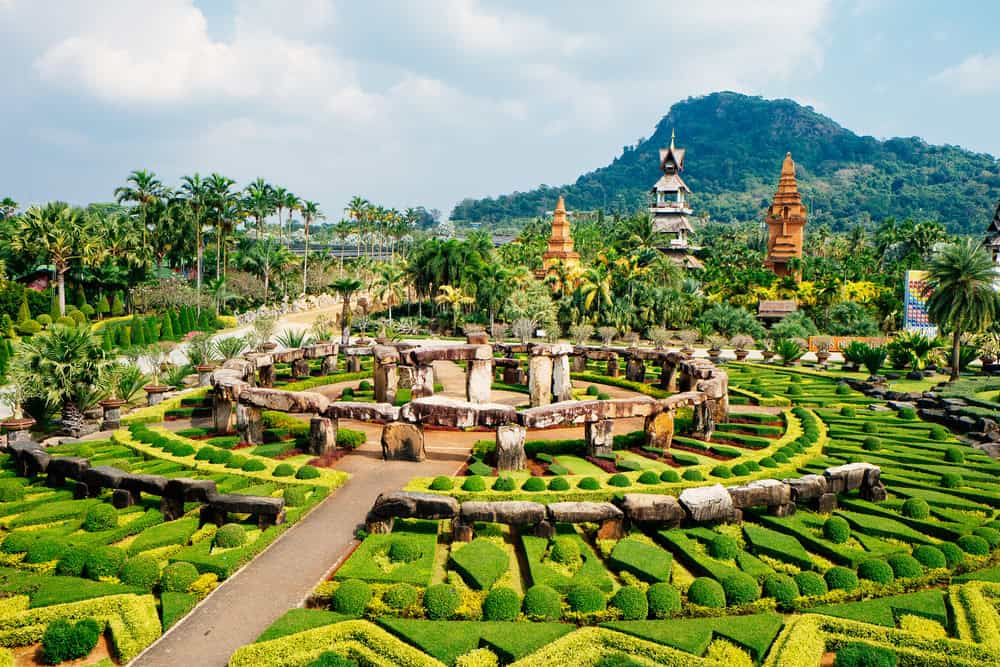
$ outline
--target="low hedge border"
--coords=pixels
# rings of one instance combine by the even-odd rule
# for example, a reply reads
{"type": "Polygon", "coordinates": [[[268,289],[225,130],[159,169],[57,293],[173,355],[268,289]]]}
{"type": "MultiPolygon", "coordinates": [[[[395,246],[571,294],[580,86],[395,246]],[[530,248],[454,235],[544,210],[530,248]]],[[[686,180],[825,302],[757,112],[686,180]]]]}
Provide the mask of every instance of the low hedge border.
{"type": "Polygon", "coordinates": [[[169,411],[182,409],[182,402],[192,399],[205,398],[211,387],[200,387],[185,391],[177,395],[163,401],[159,405],[142,407],[123,417],[121,421],[123,426],[129,426],[135,424],[147,424],[165,421],[165,415],[169,411]]]}

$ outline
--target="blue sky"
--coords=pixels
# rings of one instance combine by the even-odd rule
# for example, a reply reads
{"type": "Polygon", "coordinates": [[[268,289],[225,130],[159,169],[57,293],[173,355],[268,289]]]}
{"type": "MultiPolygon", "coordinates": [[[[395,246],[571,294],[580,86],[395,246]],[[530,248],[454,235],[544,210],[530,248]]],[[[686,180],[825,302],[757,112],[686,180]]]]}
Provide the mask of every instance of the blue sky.
{"type": "Polygon", "coordinates": [[[706,3],[476,0],[155,0],[0,0],[0,68],[4,81],[0,111],[0,194],[26,204],[58,198],[77,203],[106,200],[133,168],[151,168],[170,184],[186,173],[219,171],[243,183],[260,176],[319,203],[334,220],[353,193],[390,206],[426,205],[447,211],[460,199],[564,183],[611,160],[625,146],[648,134],[670,105],[683,98],[723,89],[800,100],[856,132],[881,137],[915,135],[1000,156],[1000,135],[995,118],[1000,96],[1000,50],[990,32],[1000,21],[1000,4],[987,2],[841,1],[710,2],[706,3]]]}

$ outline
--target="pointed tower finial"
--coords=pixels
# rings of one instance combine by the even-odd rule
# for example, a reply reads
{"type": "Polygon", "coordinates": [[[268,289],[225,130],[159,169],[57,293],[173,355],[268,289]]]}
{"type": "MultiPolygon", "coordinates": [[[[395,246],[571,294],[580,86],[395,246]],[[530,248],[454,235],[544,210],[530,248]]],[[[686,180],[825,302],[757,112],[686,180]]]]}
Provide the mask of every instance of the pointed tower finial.
{"type": "Polygon", "coordinates": [[[670,149],[674,151],[675,145],[675,132],[674,128],[672,128],[671,133],[671,138],[670,149]]]}
{"type": "Polygon", "coordinates": [[[564,196],[560,195],[556,205],[555,212],[560,212],[565,213],[564,196]]]}

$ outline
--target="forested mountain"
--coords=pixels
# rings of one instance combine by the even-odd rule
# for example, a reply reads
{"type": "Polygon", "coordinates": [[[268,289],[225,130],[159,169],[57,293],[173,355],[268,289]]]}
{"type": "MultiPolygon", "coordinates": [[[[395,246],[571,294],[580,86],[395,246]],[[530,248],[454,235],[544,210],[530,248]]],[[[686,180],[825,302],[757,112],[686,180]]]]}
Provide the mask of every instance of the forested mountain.
{"type": "Polygon", "coordinates": [[[612,163],[580,177],[574,184],[478,200],[466,199],[454,208],[452,220],[496,222],[513,218],[533,217],[553,208],[559,192],[565,194],[568,208],[582,210],[605,208],[610,211],[630,212],[647,205],[647,192],[658,178],[658,150],[669,145],[672,128],[676,130],[678,146],[687,149],[683,177],[693,192],[692,203],[696,215],[707,215],[714,221],[740,221],[760,219],[775,189],[783,156],[790,150],[797,165],[800,188],[810,212],[810,223],[825,223],[834,229],[843,229],[857,222],[878,221],[888,217],[941,221],[952,232],[979,233],[986,225],[1000,195],[1000,175],[996,158],[949,145],[933,146],[916,137],[879,140],[869,136],[859,136],[811,109],[788,99],[772,100],[729,92],[721,92],[677,102],[657,125],[653,136],[626,148],[612,163]]]}

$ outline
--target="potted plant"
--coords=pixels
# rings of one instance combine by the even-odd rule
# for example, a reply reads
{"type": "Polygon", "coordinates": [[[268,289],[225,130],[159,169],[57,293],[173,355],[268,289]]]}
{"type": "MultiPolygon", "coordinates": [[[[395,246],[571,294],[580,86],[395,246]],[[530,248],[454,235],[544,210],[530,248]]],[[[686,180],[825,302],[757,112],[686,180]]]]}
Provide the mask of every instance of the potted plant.
{"type": "Polygon", "coordinates": [[[614,339],[618,334],[617,328],[613,326],[601,326],[597,331],[602,341],[604,347],[610,346],[614,339]]]}
{"type": "Polygon", "coordinates": [[[206,333],[199,333],[190,340],[187,349],[187,354],[188,362],[193,365],[198,373],[202,373],[209,372],[215,368],[218,356],[216,344],[211,335],[206,333]]]}
{"type": "Polygon", "coordinates": [[[36,420],[30,417],[24,417],[23,404],[25,397],[24,386],[17,382],[13,382],[0,396],[0,401],[10,409],[12,415],[0,421],[0,428],[4,434],[8,434],[9,441],[16,441],[22,438],[23,434],[35,424],[36,420]]]}
{"type": "Polygon", "coordinates": [[[150,371],[152,378],[151,383],[143,388],[147,395],[147,401],[150,406],[156,405],[162,401],[163,395],[171,389],[170,385],[160,384],[160,377],[163,370],[163,366],[167,361],[174,346],[172,343],[159,343],[148,346],[144,351],[142,358],[150,367],[150,371]]]}
{"type": "Polygon", "coordinates": [[[708,353],[709,357],[714,363],[718,363],[721,356],[722,345],[727,341],[724,337],[719,335],[709,335],[707,341],[709,346],[708,353]]]}
{"type": "Polygon", "coordinates": [[[273,316],[259,316],[253,321],[252,326],[253,330],[251,334],[253,347],[265,352],[273,351],[278,345],[270,340],[274,334],[277,324],[277,318],[273,316]]]}
{"type": "Polygon", "coordinates": [[[121,409],[127,402],[119,393],[119,378],[123,365],[114,365],[106,370],[106,382],[109,395],[98,403],[102,411],[101,420],[101,430],[114,430],[120,427],[121,409]]]}
{"type": "Polygon", "coordinates": [[[763,360],[765,363],[769,362],[775,355],[774,346],[775,344],[772,338],[767,337],[761,340],[761,352],[763,360]]]}
{"type": "Polygon", "coordinates": [[[995,363],[1000,355],[1000,333],[988,333],[983,334],[977,338],[977,344],[979,351],[979,359],[983,367],[989,366],[995,363]]]}
{"type": "Polygon", "coordinates": [[[730,343],[734,348],[737,361],[743,361],[749,356],[749,349],[755,342],[752,336],[744,334],[737,334],[730,339],[730,343]]]}
{"type": "Polygon", "coordinates": [[[667,347],[671,337],[670,331],[664,327],[660,326],[651,327],[648,333],[648,337],[653,344],[655,349],[660,350],[665,350],[667,347]]]}
{"type": "Polygon", "coordinates": [[[328,315],[319,315],[312,325],[310,331],[317,344],[325,344],[333,342],[335,331],[335,323],[328,315]]]}
{"type": "Polygon", "coordinates": [[[678,337],[682,344],[681,352],[687,357],[691,357],[694,353],[694,344],[698,339],[700,335],[698,331],[692,330],[682,330],[678,335],[678,337]]]}
{"type": "Polygon", "coordinates": [[[781,357],[783,366],[791,366],[796,365],[798,361],[803,355],[805,351],[805,345],[801,338],[785,338],[778,341],[775,346],[775,352],[781,357]]]}
{"type": "Polygon", "coordinates": [[[826,364],[831,355],[830,350],[833,345],[833,339],[829,336],[817,336],[812,339],[813,344],[816,349],[816,356],[819,365],[825,367],[826,364]]]}

